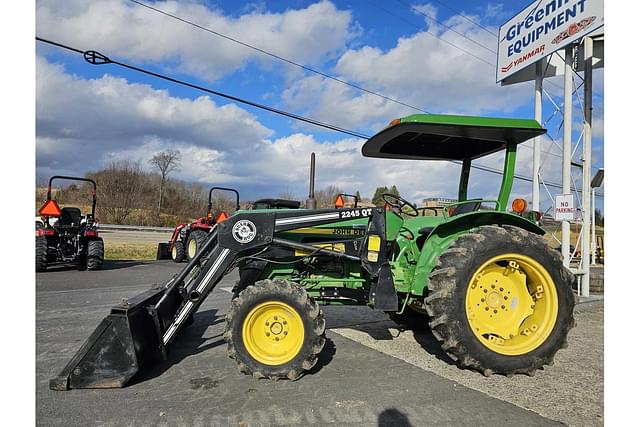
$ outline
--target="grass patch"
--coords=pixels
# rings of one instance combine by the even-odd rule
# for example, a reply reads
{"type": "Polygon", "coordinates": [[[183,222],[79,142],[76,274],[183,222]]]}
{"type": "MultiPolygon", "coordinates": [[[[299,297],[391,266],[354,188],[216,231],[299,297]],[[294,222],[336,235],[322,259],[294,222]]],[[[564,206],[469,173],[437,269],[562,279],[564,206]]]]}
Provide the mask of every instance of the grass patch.
{"type": "Polygon", "coordinates": [[[110,260],[155,260],[157,252],[158,244],[122,244],[106,243],[105,241],[105,259],[110,260]]]}

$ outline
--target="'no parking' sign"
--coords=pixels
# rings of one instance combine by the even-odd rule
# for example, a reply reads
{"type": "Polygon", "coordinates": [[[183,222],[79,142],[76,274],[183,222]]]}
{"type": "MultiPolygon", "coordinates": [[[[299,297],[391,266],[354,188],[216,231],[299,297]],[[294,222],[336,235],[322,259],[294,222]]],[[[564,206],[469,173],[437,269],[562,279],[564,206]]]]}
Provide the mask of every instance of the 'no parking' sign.
{"type": "Polygon", "coordinates": [[[556,221],[573,221],[575,218],[575,200],[573,194],[566,194],[562,195],[555,195],[554,217],[556,221]]]}

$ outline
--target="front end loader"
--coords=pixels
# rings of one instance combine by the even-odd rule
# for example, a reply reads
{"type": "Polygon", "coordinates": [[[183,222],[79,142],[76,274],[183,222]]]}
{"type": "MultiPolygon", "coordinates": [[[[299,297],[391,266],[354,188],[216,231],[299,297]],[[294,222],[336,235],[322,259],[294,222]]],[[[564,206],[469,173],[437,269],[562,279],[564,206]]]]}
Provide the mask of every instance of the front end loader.
{"type": "Polygon", "coordinates": [[[551,362],[556,352],[566,344],[568,330],[573,326],[573,276],[562,264],[559,255],[540,238],[544,231],[527,215],[521,199],[514,200],[512,213],[507,210],[514,173],[517,144],[546,132],[536,121],[436,115],[415,115],[396,120],[365,143],[361,151],[367,157],[425,160],[453,160],[462,164],[457,202],[444,208],[441,215],[420,215],[415,205],[397,195],[384,194],[385,207],[359,207],[335,209],[284,209],[265,211],[240,211],[211,228],[205,243],[180,273],[166,283],[115,306],[60,374],[49,383],[52,389],[123,387],[143,366],[165,358],[175,339],[189,319],[227,272],[238,267],[241,280],[233,290],[224,333],[229,357],[236,362],[239,370],[256,378],[297,379],[313,367],[324,345],[325,321],[320,305],[363,305],[388,313],[396,322],[430,328],[444,350],[460,366],[487,374],[531,374],[551,362]],[[496,200],[466,198],[472,160],[501,151],[505,153],[502,183],[496,200]]]}

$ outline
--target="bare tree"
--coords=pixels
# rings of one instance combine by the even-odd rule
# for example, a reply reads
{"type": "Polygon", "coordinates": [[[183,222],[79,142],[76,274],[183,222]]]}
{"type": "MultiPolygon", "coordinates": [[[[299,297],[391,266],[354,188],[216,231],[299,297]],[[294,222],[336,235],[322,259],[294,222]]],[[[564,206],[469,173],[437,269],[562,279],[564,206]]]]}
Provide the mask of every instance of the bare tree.
{"type": "Polygon", "coordinates": [[[179,163],[181,159],[179,151],[170,150],[157,153],[148,161],[159,169],[161,178],[160,187],[158,209],[159,214],[161,211],[163,202],[165,187],[168,175],[172,172],[179,170],[179,163]]]}
{"type": "Polygon", "coordinates": [[[320,190],[316,190],[315,195],[317,202],[318,208],[333,208],[335,201],[337,195],[344,192],[340,187],[334,185],[330,185],[320,190]]]}
{"type": "Polygon", "coordinates": [[[95,173],[87,174],[88,178],[93,178],[98,184],[97,188],[98,208],[98,216],[102,218],[104,222],[109,222],[117,224],[124,224],[132,211],[135,208],[143,188],[144,178],[144,174],[138,162],[120,161],[108,164],[106,168],[95,173]]]}

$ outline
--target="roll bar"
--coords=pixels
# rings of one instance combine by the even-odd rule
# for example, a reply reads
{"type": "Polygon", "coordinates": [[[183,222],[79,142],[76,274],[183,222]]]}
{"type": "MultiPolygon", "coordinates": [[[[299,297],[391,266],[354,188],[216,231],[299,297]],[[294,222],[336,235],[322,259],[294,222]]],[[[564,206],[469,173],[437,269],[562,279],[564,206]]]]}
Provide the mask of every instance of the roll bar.
{"type": "Polygon", "coordinates": [[[212,204],[212,194],[214,190],[228,191],[231,192],[235,193],[236,197],[236,210],[240,210],[240,205],[239,192],[236,190],[231,188],[219,187],[214,186],[210,188],[209,193],[208,202],[207,213],[211,212],[212,204]]]}
{"type": "Polygon", "coordinates": [[[96,199],[96,194],[97,186],[95,181],[91,179],[87,178],[67,176],[56,176],[51,177],[48,185],[47,200],[51,200],[52,183],[55,179],[70,180],[90,182],[93,186],[92,195],[92,207],[91,216],[95,217],[96,199]]]}
{"type": "Polygon", "coordinates": [[[353,198],[355,201],[354,208],[356,208],[360,199],[357,195],[354,195],[345,193],[341,193],[337,195],[339,196],[353,198]]]}

